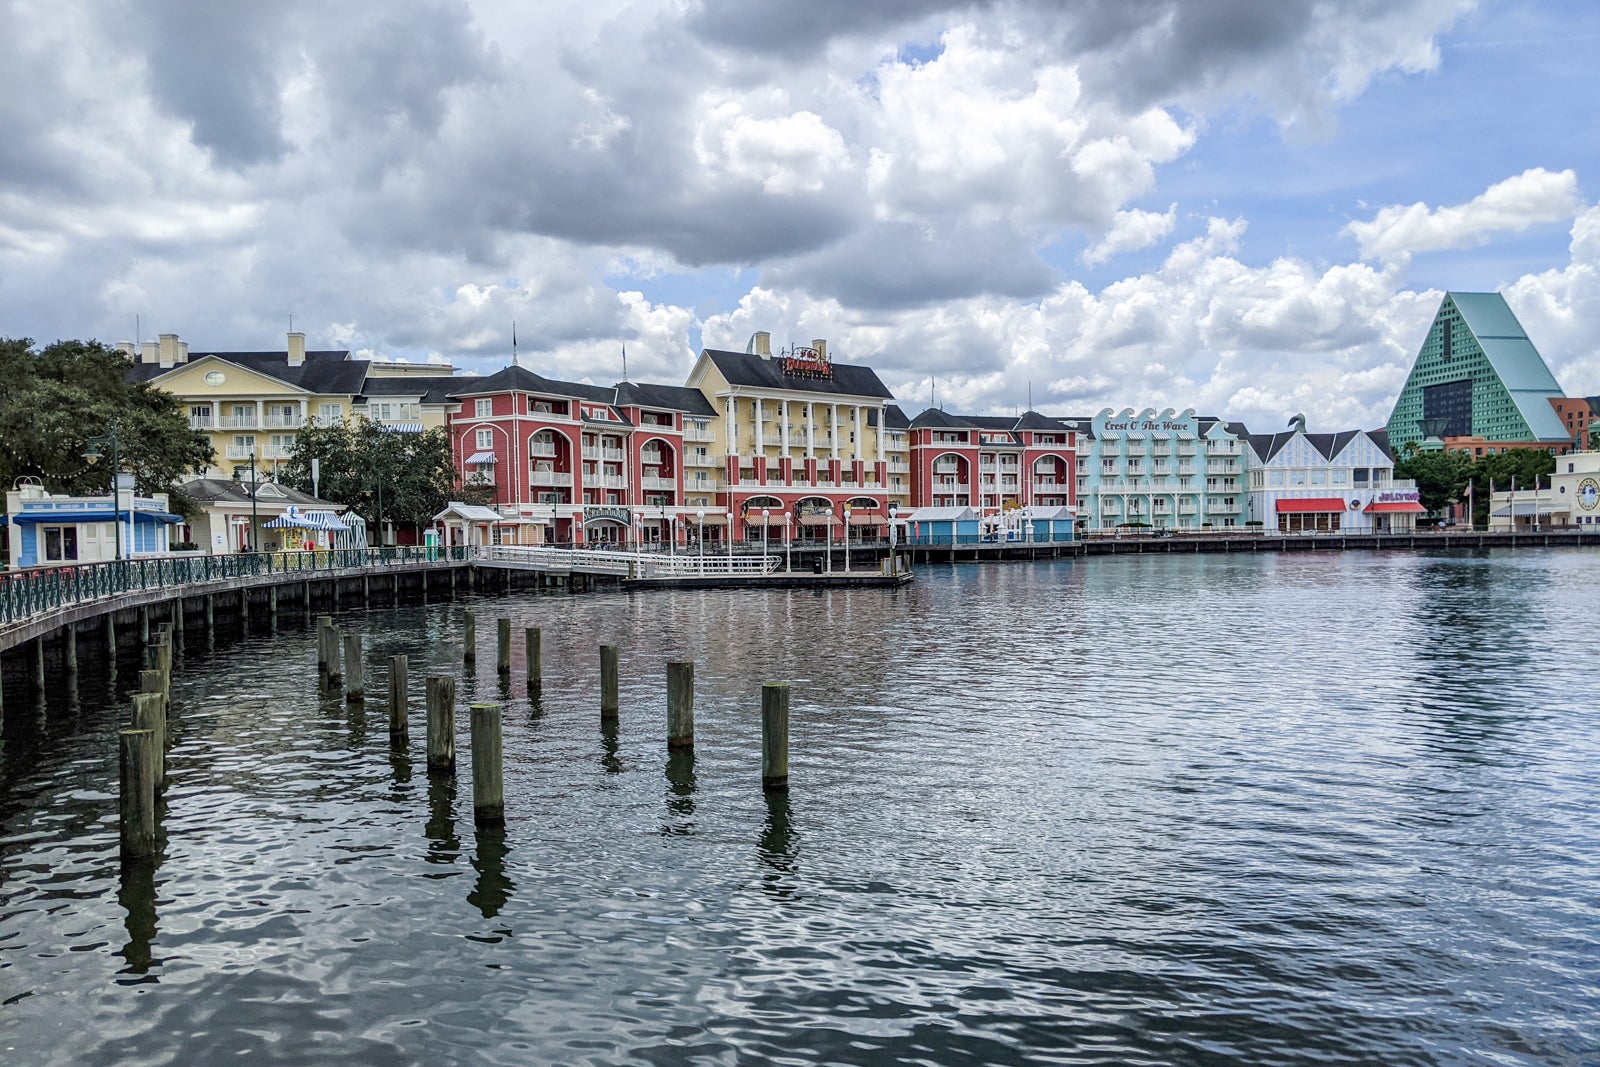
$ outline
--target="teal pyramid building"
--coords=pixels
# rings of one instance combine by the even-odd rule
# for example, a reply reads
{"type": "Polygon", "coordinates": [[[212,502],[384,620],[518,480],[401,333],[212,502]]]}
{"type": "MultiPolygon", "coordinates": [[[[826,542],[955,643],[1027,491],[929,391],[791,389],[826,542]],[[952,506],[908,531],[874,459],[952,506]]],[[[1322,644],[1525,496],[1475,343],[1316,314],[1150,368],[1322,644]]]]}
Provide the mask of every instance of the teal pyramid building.
{"type": "Polygon", "coordinates": [[[1563,398],[1563,390],[1500,293],[1453,293],[1446,293],[1386,425],[1389,441],[1396,453],[1412,442],[1420,444],[1426,437],[1478,436],[1490,441],[1547,442],[1557,446],[1570,444],[1570,436],[1550,400],[1563,398]]]}

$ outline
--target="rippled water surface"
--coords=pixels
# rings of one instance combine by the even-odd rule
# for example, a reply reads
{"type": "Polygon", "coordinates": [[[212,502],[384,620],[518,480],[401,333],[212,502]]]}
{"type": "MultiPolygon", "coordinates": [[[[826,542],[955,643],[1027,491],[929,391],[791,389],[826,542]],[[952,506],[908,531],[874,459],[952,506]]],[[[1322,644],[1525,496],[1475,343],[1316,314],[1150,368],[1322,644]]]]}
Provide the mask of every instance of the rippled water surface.
{"type": "Polygon", "coordinates": [[[117,858],[115,730],[125,711],[95,668],[36,708],[8,676],[0,783],[0,1064],[272,1063],[1600,1064],[1600,743],[1596,739],[1596,552],[1465,556],[1367,555],[1106,558],[1060,564],[926,567],[906,591],[531,595],[344,614],[366,638],[370,698],[362,708],[316,690],[314,638],[299,626],[203,646],[191,629],[174,689],[174,737],[159,862],[123,871],[117,858]],[[465,713],[457,720],[462,780],[429,780],[423,757],[422,678],[455,673],[459,700],[505,700],[506,828],[474,830],[465,713]],[[759,787],[759,684],[792,682],[791,793],[768,800],[759,787]],[[544,627],[545,694],[529,704],[518,645],[509,691],[493,673],[494,617],[544,627]],[[664,662],[696,661],[698,745],[692,758],[666,758],[664,662]],[[409,654],[414,706],[410,747],[393,753],[387,733],[387,656],[409,654]],[[623,712],[614,732],[598,722],[598,643],[621,644],[623,712]],[[462,618],[479,612],[479,672],[459,669],[462,618]]]}

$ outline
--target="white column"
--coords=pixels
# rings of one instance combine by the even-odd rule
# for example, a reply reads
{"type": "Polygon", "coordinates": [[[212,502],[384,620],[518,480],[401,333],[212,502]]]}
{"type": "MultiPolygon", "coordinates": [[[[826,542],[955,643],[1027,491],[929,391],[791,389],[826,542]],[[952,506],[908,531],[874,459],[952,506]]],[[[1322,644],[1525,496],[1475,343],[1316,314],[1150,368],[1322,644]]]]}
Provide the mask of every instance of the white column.
{"type": "Polygon", "coordinates": [[[839,406],[836,402],[829,405],[831,434],[831,445],[830,458],[835,460],[839,459],[839,425],[838,410],[839,406]]]}
{"type": "Polygon", "coordinates": [[[814,446],[815,414],[814,403],[806,402],[803,406],[804,416],[806,423],[806,445],[806,458],[814,458],[814,446]]]}
{"type": "Polygon", "coordinates": [[[780,422],[779,429],[782,453],[787,458],[790,446],[789,425],[790,412],[789,402],[786,398],[779,403],[779,418],[780,422]]]}
{"type": "Polygon", "coordinates": [[[864,460],[864,433],[865,427],[862,415],[863,408],[857,404],[853,407],[854,439],[853,460],[864,460]]]}
{"type": "Polygon", "coordinates": [[[730,396],[725,400],[724,429],[725,454],[732,455],[736,453],[735,440],[735,433],[737,410],[737,398],[730,396]]]}
{"type": "Polygon", "coordinates": [[[763,399],[757,397],[754,402],[755,432],[755,450],[757,455],[763,455],[765,444],[764,439],[763,422],[765,403],[763,399]]]}
{"type": "Polygon", "coordinates": [[[876,461],[880,463],[885,462],[885,442],[887,430],[886,423],[886,408],[880,406],[877,411],[876,461]]]}
{"type": "MultiPolygon", "coordinates": [[[[258,430],[265,427],[264,410],[264,402],[258,398],[254,403],[256,410],[255,423],[258,430]]],[[[258,456],[260,452],[259,442],[257,448],[258,456]]]]}

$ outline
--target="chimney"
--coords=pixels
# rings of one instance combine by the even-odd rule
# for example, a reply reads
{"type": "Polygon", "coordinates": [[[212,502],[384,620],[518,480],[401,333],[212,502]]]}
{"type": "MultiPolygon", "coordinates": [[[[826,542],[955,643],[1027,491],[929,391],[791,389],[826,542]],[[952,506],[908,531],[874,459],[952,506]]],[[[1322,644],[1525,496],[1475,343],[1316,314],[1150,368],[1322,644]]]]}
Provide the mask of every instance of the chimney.
{"type": "Polygon", "coordinates": [[[116,351],[128,358],[131,362],[137,361],[138,355],[138,350],[133,341],[123,340],[116,344],[116,351]]]}
{"type": "Polygon", "coordinates": [[[159,362],[159,342],[155,340],[141,342],[141,362],[149,364],[153,364],[159,362]]]}
{"type": "Polygon", "coordinates": [[[289,367],[301,367],[305,361],[305,334],[301,332],[288,332],[287,337],[288,344],[287,353],[287,362],[289,367]]]}
{"type": "Polygon", "coordinates": [[[812,339],[811,346],[819,360],[827,360],[827,343],[825,339],[812,339]]]}
{"type": "Polygon", "coordinates": [[[176,366],[179,341],[177,334],[164,333],[159,335],[158,348],[158,359],[161,367],[168,368],[176,366]]]}
{"type": "Polygon", "coordinates": [[[762,357],[770,357],[771,353],[770,344],[770,333],[766,331],[758,331],[752,335],[751,341],[747,351],[762,357]]]}
{"type": "Polygon", "coordinates": [[[188,343],[180,340],[178,343],[178,353],[177,351],[178,362],[183,363],[188,363],[188,343]]]}

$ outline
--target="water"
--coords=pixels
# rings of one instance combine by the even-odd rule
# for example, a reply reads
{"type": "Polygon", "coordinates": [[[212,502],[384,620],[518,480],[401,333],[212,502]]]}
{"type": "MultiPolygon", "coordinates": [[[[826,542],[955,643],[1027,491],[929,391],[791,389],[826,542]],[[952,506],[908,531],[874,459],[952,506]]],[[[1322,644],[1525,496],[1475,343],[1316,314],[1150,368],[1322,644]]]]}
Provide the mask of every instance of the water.
{"type": "Polygon", "coordinates": [[[114,725],[122,714],[92,677],[32,715],[9,678],[0,800],[0,1062],[7,1064],[413,1063],[1402,1064],[1600,1064],[1600,752],[1594,728],[1596,552],[1554,551],[1447,558],[1418,555],[1123,557],[1050,564],[926,568],[906,591],[603,594],[481,600],[480,672],[463,676],[454,661],[463,603],[346,615],[366,635],[372,699],[358,712],[315,692],[313,635],[298,631],[190,652],[174,692],[175,740],[160,862],[122,874],[116,854],[114,725]],[[460,786],[429,780],[422,762],[421,678],[456,672],[460,699],[505,699],[493,671],[493,618],[505,613],[518,635],[505,735],[508,824],[502,833],[474,831],[463,715],[460,786]],[[766,799],[759,788],[759,684],[772,679],[794,683],[790,797],[766,799]],[[696,661],[698,747],[691,761],[664,755],[664,661],[696,661]],[[415,709],[409,751],[390,754],[382,668],[400,652],[410,655],[415,709]],[[598,725],[598,643],[622,645],[623,711],[614,733],[598,725]],[[544,626],[546,693],[537,708],[523,694],[520,630],[544,626]]]}

